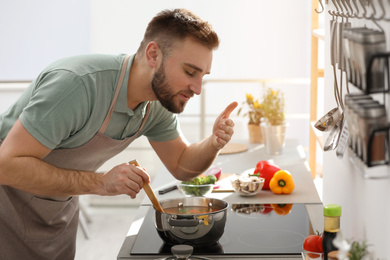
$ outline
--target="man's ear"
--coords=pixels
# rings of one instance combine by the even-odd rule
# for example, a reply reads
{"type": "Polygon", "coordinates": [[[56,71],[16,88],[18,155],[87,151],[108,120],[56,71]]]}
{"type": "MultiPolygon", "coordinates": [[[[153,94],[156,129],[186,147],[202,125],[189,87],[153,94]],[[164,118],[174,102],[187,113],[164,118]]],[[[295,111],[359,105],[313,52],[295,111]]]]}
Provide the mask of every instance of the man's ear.
{"type": "Polygon", "coordinates": [[[155,41],[151,41],[146,47],[145,51],[145,55],[148,63],[150,67],[154,68],[157,67],[158,63],[159,63],[159,59],[161,59],[162,53],[161,55],[161,51],[158,45],[155,41]]]}

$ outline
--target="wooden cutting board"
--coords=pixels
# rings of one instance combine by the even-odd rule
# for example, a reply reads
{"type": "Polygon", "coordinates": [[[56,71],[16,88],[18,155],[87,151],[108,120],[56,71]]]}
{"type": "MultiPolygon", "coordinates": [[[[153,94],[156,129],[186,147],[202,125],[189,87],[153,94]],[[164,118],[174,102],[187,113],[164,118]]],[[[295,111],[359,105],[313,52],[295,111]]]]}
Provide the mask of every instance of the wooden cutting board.
{"type": "Polygon", "coordinates": [[[212,192],[234,192],[234,190],[233,188],[230,180],[234,173],[222,173],[220,179],[215,183],[216,188],[214,188],[212,192]]]}
{"type": "Polygon", "coordinates": [[[244,152],[244,151],[248,150],[248,146],[244,144],[230,142],[220,151],[220,155],[228,154],[232,154],[244,152]]]}

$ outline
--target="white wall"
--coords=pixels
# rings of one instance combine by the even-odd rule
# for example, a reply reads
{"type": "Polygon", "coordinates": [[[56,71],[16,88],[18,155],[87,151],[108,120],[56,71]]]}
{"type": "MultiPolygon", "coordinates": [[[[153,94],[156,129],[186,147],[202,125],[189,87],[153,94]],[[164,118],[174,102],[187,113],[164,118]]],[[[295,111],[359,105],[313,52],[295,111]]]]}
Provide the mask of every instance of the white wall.
{"type": "MultiPolygon", "coordinates": [[[[209,21],[220,36],[221,42],[219,49],[215,52],[211,74],[205,78],[216,79],[275,78],[279,79],[292,78],[308,78],[310,70],[310,0],[275,0],[271,1],[261,0],[244,0],[240,1],[232,0],[174,0],[164,1],[152,0],[140,1],[118,0],[111,1],[97,0],[91,3],[91,51],[106,53],[134,53],[137,49],[149,20],[162,9],[173,8],[187,8],[209,21]]],[[[298,138],[304,146],[308,146],[309,124],[309,82],[297,84],[275,83],[268,85],[285,92],[287,117],[291,127],[287,133],[287,138],[298,138]]],[[[257,96],[262,95],[263,87],[259,84],[232,84],[207,84],[206,107],[209,125],[206,132],[209,133],[213,119],[231,100],[236,100],[240,103],[245,100],[245,93],[249,92],[257,96]]],[[[247,119],[235,118],[237,124],[235,138],[240,139],[247,138],[247,119]]],[[[183,115],[199,114],[200,108],[200,97],[195,97],[188,105],[183,115]]],[[[199,124],[199,118],[192,118],[188,119],[181,117],[187,122],[192,120],[195,127],[199,124]]],[[[199,140],[200,134],[187,136],[191,140],[199,140]]]]}
{"type": "Polygon", "coordinates": [[[90,52],[90,21],[89,0],[70,0],[64,1],[36,0],[32,1],[28,0],[0,0],[0,80],[30,80],[36,77],[40,71],[50,63],[59,58],[79,54],[90,52]]]}
{"type": "MultiPolygon", "coordinates": [[[[346,238],[359,241],[366,240],[370,246],[369,249],[372,253],[371,259],[390,259],[390,249],[389,245],[390,241],[390,205],[389,201],[390,195],[390,178],[385,179],[371,180],[363,179],[359,169],[350,160],[353,155],[352,151],[347,150],[342,160],[338,159],[334,151],[324,153],[323,172],[323,201],[324,205],[331,203],[339,204],[342,206],[341,229],[346,238]]],[[[329,46],[329,16],[327,16],[326,27],[326,53],[325,84],[324,111],[328,111],[336,105],[333,92],[333,71],[330,65],[329,46]]],[[[366,25],[371,28],[376,28],[370,21],[365,20],[349,19],[354,27],[366,25]]],[[[364,168],[364,172],[379,172],[390,173],[390,167],[381,167],[364,168]]],[[[389,34],[390,24],[387,22],[383,22],[387,38],[388,46],[390,41],[389,34]]],[[[389,106],[390,102],[389,94],[387,94],[386,103],[388,107],[388,113],[390,114],[389,106]]],[[[335,10],[333,6],[329,4],[326,11],[331,10],[335,10]]],[[[356,91],[353,86],[350,91],[356,91]]]]}
{"type": "MultiPolygon", "coordinates": [[[[310,67],[310,0],[304,0],[212,0],[146,0],[142,1],[130,0],[76,0],[62,1],[40,0],[31,1],[25,0],[8,1],[0,0],[0,80],[32,80],[48,64],[61,57],[83,53],[134,53],[138,47],[148,22],[158,12],[167,8],[188,8],[211,23],[220,36],[221,42],[219,49],[215,52],[211,75],[206,78],[225,78],[242,79],[253,78],[272,79],[309,78],[310,67]]],[[[308,146],[309,122],[309,83],[296,84],[274,83],[267,85],[285,92],[287,117],[291,127],[287,133],[287,138],[298,138],[304,146],[308,146]]],[[[207,84],[206,108],[208,131],[213,120],[231,100],[245,101],[245,93],[249,92],[258,97],[262,94],[263,89],[260,84],[207,84]]],[[[187,117],[191,115],[199,115],[200,107],[200,97],[195,97],[190,103],[183,114],[182,121],[191,121],[198,125],[199,118],[187,117]]],[[[236,117],[237,125],[235,139],[247,139],[246,118],[236,117]]],[[[188,136],[190,140],[200,139],[200,133],[188,136]]]]}
{"type": "Polygon", "coordinates": [[[215,52],[211,78],[233,78],[237,77],[246,78],[277,78],[308,77],[310,69],[308,51],[310,47],[310,1],[306,0],[244,0],[240,1],[234,0],[172,0],[166,1],[150,0],[140,1],[118,0],[109,1],[99,0],[92,2],[91,9],[92,26],[91,31],[91,52],[120,53],[134,53],[138,47],[149,20],[162,9],[173,8],[188,8],[211,23],[221,38],[220,48],[215,52]]]}
{"type": "MultiPolygon", "coordinates": [[[[40,0],[31,1],[25,0],[8,1],[0,0],[0,80],[31,80],[48,64],[61,57],[83,53],[134,53],[138,47],[148,22],[156,13],[167,8],[188,8],[211,23],[221,38],[220,48],[215,52],[212,73],[208,78],[308,78],[310,69],[310,0],[244,0],[240,1],[232,0],[146,0],[142,1],[130,0],[78,0],[62,1],[40,0]]],[[[295,84],[275,83],[270,86],[286,92],[286,104],[287,118],[291,125],[287,134],[288,138],[298,137],[304,146],[308,146],[309,120],[309,83],[295,84]]],[[[231,100],[244,101],[246,91],[260,97],[263,89],[260,84],[218,84],[218,86],[209,84],[207,88],[207,101],[206,110],[210,124],[215,117],[231,100]]],[[[235,118],[237,124],[236,139],[247,139],[246,118],[235,118]]],[[[190,103],[183,115],[200,114],[200,98],[196,97],[190,103]]],[[[200,138],[200,133],[189,137],[192,141],[200,138]]]]}

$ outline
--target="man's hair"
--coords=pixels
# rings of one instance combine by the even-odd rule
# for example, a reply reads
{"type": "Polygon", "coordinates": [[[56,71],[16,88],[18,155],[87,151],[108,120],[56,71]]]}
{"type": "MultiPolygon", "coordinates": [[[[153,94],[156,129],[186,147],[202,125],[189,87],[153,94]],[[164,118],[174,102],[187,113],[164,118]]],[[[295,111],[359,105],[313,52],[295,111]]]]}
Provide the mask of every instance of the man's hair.
{"type": "Polygon", "coordinates": [[[173,46],[177,41],[182,40],[190,36],[195,40],[212,50],[217,48],[219,45],[219,40],[218,36],[210,24],[188,10],[182,9],[175,9],[173,10],[164,10],[156,15],[149,23],[145,32],[144,37],[137,51],[138,56],[143,56],[143,53],[146,47],[151,41],[155,41],[159,46],[162,51],[164,56],[170,54],[173,50],[173,46]]]}

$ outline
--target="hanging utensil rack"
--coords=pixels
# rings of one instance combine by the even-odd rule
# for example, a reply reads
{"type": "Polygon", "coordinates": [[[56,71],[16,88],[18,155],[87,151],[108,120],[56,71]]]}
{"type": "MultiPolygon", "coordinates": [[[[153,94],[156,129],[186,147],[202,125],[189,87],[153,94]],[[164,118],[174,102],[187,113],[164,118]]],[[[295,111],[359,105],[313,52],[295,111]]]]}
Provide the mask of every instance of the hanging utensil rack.
{"type": "MultiPolygon", "coordinates": [[[[390,81],[389,64],[390,52],[385,53],[379,53],[372,56],[368,65],[367,70],[368,71],[366,81],[367,90],[363,91],[360,86],[355,86],[366,94],[370,94],[383,93],[383,104],[386,104],[386,96],[389,92],[390,81]],[[370,88],[370,84],[369,83],[374,76],[372,70],[372,66],[374,62],[379,59],[384,59],[385,64],[384,83],[382,87],[374,90],[370,88]]],[[[386,165],[390,165],[389,135],[390,127],[390,123],[388,123],[387,126],[376,129],[373,130],[371,134],[368,142],[367,153],[368,156],[366,164],[367,164],[367,167],[371,167],[382,164],[386,165]],[[385,133],[385,140],[387,149],[386,156],[385,160],[380,164],[376,164],[372,163],[372,159],[371,156],[373,148],[374,150],[373,144],[374,136],[379,133],[385,133]]],[[[386,111],[389,110],[387,105],[386,111]]]]}
{"type": "MultiPolygon", "coordinates": [[[[390,172],[389,168],[390,162],[390,140],[389,136],[390,128],[390,121],[386,126],[375,129],[371,132],[368,142],[367,149],[367,158],[366,162],[349,147],[352,155],[349,159],[365,179],[377,179],[390,178],[390,172]],[[379,163],[373,163],[371,152],[375,147],[373,147],[374,136],[379,133],[385,134],[385,145],[386,149],[385,159],[379,163]]],[[[369,0],[326,0],[324,4],[332,3],[334,8],[326,10],[334,18],[351,19],[362,19],[367,22],[370,21],[383,32],[384,31],[378,22],[390,22],[390,1],[386,1],[386,3],[382,0],[375,1],[369,0]]],[[[367,95],[376,94],[383,94],[383,105],[385,105],[388,114],[390,110],[388,105],[385,100],[389,98],[390,86],[390,65],[389,67],[390,52],[372,54],[367,67],[367,73],[365,81],[366,90],[362,86],[347,79],[348,89],[350,85],[367,95]],[[373,64],[383,59],[384,65],[384,75],[383,86],[380,88],[376,87],[375,89],[370,88],[370,83],[375,76],[373,72],[373,64]]],[[[318,0],[322,11],[314,10],[318,13],[325,11],[323,0],[318,0]]]]}

